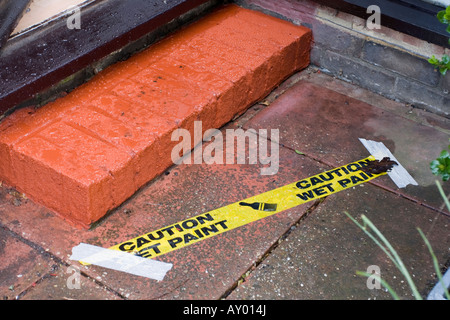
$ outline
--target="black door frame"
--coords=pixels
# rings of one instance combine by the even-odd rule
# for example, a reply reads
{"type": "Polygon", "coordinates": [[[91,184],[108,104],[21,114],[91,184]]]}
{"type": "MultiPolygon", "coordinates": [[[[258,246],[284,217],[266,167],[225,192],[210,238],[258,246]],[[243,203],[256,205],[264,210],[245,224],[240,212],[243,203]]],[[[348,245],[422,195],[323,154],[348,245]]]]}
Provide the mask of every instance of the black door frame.
{"type": "Polygon", "coordinates": [[[0,50],[0,116],[18,104],[30,99],[36,94],[54,85],[112,53],[135,41],[193,9],[212,0],[100,0],[81,8],[81,29],[70,29],[67,25],[67,18],[60,19],[19,36],[9,39],[0,50]]]}
{"type": "Polygon", "coordinates": [[[450,34],[446,32],[446,25],[439,22],[436,16],[439,11],[443,10],[443,8],[420,0],[312,0],[316,2],[365,19],[372,15],[366,11],[370,5],[376,5],[380,7],[381,17],[381,25],[438,45],[449,48],[450,46],[448,41],[450,34]]]}
{"type": "Polygon", "coordinates": [[[10,35],[23,15],[25,11],[28,6],[30,1],[26,0],[0,0],[0,50],[8,39],[10,35]]]}

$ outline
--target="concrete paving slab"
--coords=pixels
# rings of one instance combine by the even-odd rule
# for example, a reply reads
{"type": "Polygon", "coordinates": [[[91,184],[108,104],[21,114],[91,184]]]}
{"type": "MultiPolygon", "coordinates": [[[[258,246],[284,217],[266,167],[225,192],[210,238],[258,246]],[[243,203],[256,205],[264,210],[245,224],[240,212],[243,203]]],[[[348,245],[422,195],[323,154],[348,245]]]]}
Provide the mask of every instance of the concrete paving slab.
{"type": "Polygon", "coordinates": [[[44,256],[34,249],[23,242],[8,231],[0,226],[0,299],[5,300],[15,299],[20,293],[35,285],[40,279],[51,271],[55,262],[44,256]]]}
{"type": "Polygon", "coordinates": [[[37,284],[29,288],[26,292],[22,294],[21,300],[120,300],[124,298],[112,291],[108,290],[108,288],[94,279],[86,277],[78,273],[78,269],[72,266],[58,265],[55,271],[50,273],[37,284]]]}
{"type": "Polygon", "coordinates": [[[393,299],[386,289],[368,289],[367,278],[356,275],[356,271],[367,271],[370,265],[379,267],[381,278],[388,282],[402,299],[414,299],[404,278],[394,265],[376,244],[343,213],[346,211],[359,220],[361,214],[366,215],[392,244],[405,264],[424,299],[436,281],[431,257],[416,228],[420,227],[428,238],[441,266],[448,262],[450,242],[450,221],[443,215],[395,195],[371,184],[364,184],[353,189],[330,196],[310,214],[284,239],[258,267],[245,278],[243,283],[227,298],[248,300],[261,299],[335,299],[356,300],[393,299]]]}
{"type": "MultiPolygon", "coordinates": [[[[129,212],[125,228],[121,223],[126,215],[121,212],[110,217],[98,229],[98,239],[104,239],[112,234],[121,234],[114,243],[108,238],[108,246],[152,231],[188,218],[269,190],[296,180],[295,176],[308,176],[323,169],[310,160],[301,158],[291,150],[280,150],[280,172],[275,176],[260,176],[260,167],[253,165],[181,165],[174,168],[167,174],[144,190],[138,195],[124,205],[123,211],[129,212]]],[[[254,263],[303,215],[312,203],[310,203],[225,233],[156,258],[174,265],[164,281],[160,283],[146,281],[133,277],[118,277],[108,272],[108,277],[103,280],[112,288],[125,287],[130,298],[141,299],[217,299],[223,296],[254,263]]]]}
{"type": "MultiPolygon", "coordinates": [[[[231,165],[183,164],[173,166],[157,179],[140,189],[135,195],[88,230],[80,229],[66,223],[54,213],[11,189],[4,184],[0,186],[0,227],[15,238],[45,252],[33,251],[35,261],[51,262],[49,268],[58,260],[57,269],[47,272],[33,287],[34,278],[27,282],[27,288],[13,293],[23,299],[216,299],[224,297],[240,299],[366,299],[370,298],[385,299],[391,297],[385,292],[367,290],[364,280],[353,275],[356,270],[365,270],[369,264],[379,265],[383,276],[397,286],[403,297],[411,298],[395,269],[365,235],[341,214],[345,209],[356,216],[363,213],[373,219],[376,225],[389,236],[417,280],[421,290],[432,289],[434,277],[428,254],[415,229],[419,225],[429,237],[441,263],[445,263],[449,258],[448,218],[444,215],[406,199],[395,190],[389,190],[387,177],[377,178],[374,182],[330,196],[322,203],[309,203],[161,256],[157,260],[173,263],[174,267],[163,281],[159,282],[95,266],[82,266],[81,290],[73,291],[66,286],[69,275],[65,270],[71,266],[80,267],[79,262],[69,260],[72,248],[82,242],[100,246],[105,248],[185,219],[327,170],[334,164],[325,157],[316,158],[311,150],[289,145],[293,141],[284,129],[279,131],[281,136],[279,172],[273,176],[261,176],[261,165],[231,165]],[[305,152],[306,156],[295,153],[295,149],[305,152]]],[[[283,106],[277,102],[293,90],[301,74],[288,80],[270,95],[263,104],[256,105],[244,115],[220,131],[242,127],[258,129],[258,115],[276,107],[283,114],[283,106]]],[[[35,266],[30,260],[28,251],[13,250],[7,261],[25,261],[23,274],[32,274],[35,266]]],[[[324,149],[335,161],[354,160],[368,155],[361,145],[349,154],[339,153],[335,156],[324,149]]],[[[295,118],[289,114],[283,121],[288,124],[295,118]]],[[[247,143],[247,152],[255,148],[255,144],[247,143]]],[[[384,117],[375,108],[374,117],[384,117]]],[[[9,235],[5,249],[12,247],[9,235]]],[[[296,134],[306,125],[299,123],[296,134]]],[[[1,289],[9,293],[9,288],[2,284],[1,289]]]]}
{"type": "MultiPolygon", "coordinates": [[[[29,200],[16,207],[12,204],[6,204],[0,209],[1,213],[0,218],[5,227],[20,232],[27,240],[37,244],[68,265],[80,266],[83,273],[105,285],[118,295],[130,299],[218,299],[234,286],[244,272],[250,269],[292,225],[297,222],[313,203],[308,203],[273,216],[242,227],[159,257],[157,259],[175,265],[163,281],[159,282],[95,266],[81,266],[76,262],[68,260],[72,248],[82,242],[107,248],[121,242],[191,217],[226,205],[321,172],[325,170],[325,166],[307,158],[300,156],[291,150],[280,149],[280,166],[278,174],[274,176],[261,176],[261,165],[218,165],[196,164],[175,166],[155,181],[144,188],[95,227],[89,230],[80,230],[70,226],[50,212],[29,200]]],[[[49,284],[42,284],[43,297],[59,297],[64,293],[48,293],[49,284]]],[[[247,149],[257,147],[247,143],[247,149]]],[[[33,289],[35,299],[40,295],[33,289]]]]}
{"type": "MultiPolygon", "coordinates": [[[[387,178],[380,179],[375,182],[394,192],[399,193],[416,201],[437,210],[445,210],[442,199],[437,190],[435,183],[437,177],[431,174],[429,163],[437,157],[448,144],[450,135],[440,130],[407,119],[385,109],[362,101],[312,83],[305,80],[301,80],[282,95],[268,107],[253,117],[244,127],[279,129],[281,142],[286,146],[294,150],[298,150],[315,159],[334,167],[365,157],[368,153],[357,138],[363,138],[383,142],[415,179],[419,183],[419,187],[411,186],[400,190],[387,178]]],[[[448,183],[444,188],[448,194],[450,187],[448,183]]],[[[403,104],[398,104],[397,108],[404,108],[403,104]]]]}

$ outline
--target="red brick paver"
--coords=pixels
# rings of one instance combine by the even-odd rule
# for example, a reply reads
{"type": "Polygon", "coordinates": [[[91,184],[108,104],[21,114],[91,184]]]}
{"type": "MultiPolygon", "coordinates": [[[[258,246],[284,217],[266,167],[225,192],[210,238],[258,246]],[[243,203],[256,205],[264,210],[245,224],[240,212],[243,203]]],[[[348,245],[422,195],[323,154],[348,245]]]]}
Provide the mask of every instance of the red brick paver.
{"type": "Polygon", "coordinates": [[[310,30],[257,12],[231,5],[223,8],[134,56],[127,61],[112,66],[68,95],[33,112],[27,109],[18,111],[0,124],[0,179],[13,186],[34,200],[46,206],[76,224],[87,227],[128,198],[140,187],[158,175],[171,165],[171,149],[177,142],[171,142],[171,132],[180,127],[192,130],[194,120],[203,120],[203,130],[220,127],[268,93],[286,77],[308,65],[311,35],[310,30]]]}

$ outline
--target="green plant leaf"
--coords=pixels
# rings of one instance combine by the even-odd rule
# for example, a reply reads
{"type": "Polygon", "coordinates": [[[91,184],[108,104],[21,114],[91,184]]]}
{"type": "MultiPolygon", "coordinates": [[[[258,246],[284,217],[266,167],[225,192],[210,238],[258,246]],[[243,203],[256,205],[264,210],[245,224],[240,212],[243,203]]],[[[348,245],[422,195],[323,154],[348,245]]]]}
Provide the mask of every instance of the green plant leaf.
{"type": "Polygon", "coordinates": [[[440,168],[439,169],[440,163],[438,160],[433,160],[430,164],[430,168],[432,172],[434,175],[438,175],[440,168]]]}
{"type": "Polygon", "coordinates": [[[443,75],[445,75],[450,68],[450,57],[447,55],[443,55],[442,60],[440,60],[433,55],[432,57],[428,59],[428,62],[438,68],[439,68],[440,73],[443,75]]]}
{"type": "Polygon", "coordinates": [[[433,174],[441,177],[443,181],[448,181],[450,178],[450,155],[448,151],[449,150],[443,150],[440,154],[440,155],[437,159],[430,162],[430,169],[433,174]]]}
{"type": "Polygon", "coordinates": [[[439,64],[439,60],[433,55],[432,57],[428,59],[428,61],[430,64],[437,65],[439,64]]]}
{"type": "Polygon", "coordinates": [[[438,13],[438,18],[440,22],[444,24],[448,24],[449,22],[448,18],[445,13],[446,12],[441,11],[442,13],[440,16],[438,13]]]}
{"type": "Polygon", "coordinates": [[[437,17],[440,22],[444,23],[443,20],[444,22],[444,18],[446,11],[440,11],[437,13],[437,17]]]}
{"type": "Polygon", "coordinates": [[[439,11],[437,15],[438,20],[442,23],[447,24],[449,24],[450,18],[450,11],[447,9],[450,7],[447,7],[446,10],[439,11]]]}
{"type": "Polygon", "coordinates": [[[446,64],[445,65],[449,64],[450,60],[450,57],[447,55],[443,55],[442,60],[442,64],[446,64]]]}
{"type": "MultiPolygon", "coordinates": [[[[439,71],[444,77],[450,68],[450,59],[448,55],[444,55],[441,61],[436,58],[436,57],[433,56],[427,61],[431,64],[439,68],[439,71]]],[[[445,10],[439,11],[437,14],[437,18],[440,22],[448,25],[446,29],[446,32],[450,33],[450,6],[447,6],[445,10]]],[[[450,39],[449,37],[448,42],[450,45],[450,39]]]]}
{"type": "Polygon", "coordinates": [[[447,150],[443,150],[440,155],[440,158],[450,158],[450,155],[448,151],[447,150]]]}

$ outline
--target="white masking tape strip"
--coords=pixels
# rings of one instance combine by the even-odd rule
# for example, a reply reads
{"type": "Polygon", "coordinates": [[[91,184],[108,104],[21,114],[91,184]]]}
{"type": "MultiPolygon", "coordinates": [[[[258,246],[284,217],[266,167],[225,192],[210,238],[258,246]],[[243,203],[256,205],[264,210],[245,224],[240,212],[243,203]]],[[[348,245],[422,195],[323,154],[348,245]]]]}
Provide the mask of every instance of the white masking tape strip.
{"type": "Polygon", "coordinates": [[[398,163],[398,165],[394,165],[392,169],[388,174],[389,176],[397,186],[399,188],[403,188],[410,184],[415,185],[419,185],[414,179],[408,172],[400,163],[390,151],[382,142],[378,142],[359,138],[361,142],[366,148],[372,156],[374,156],[376,160],[381,160],[385,157],[389,157],[390,159],[398,163]]]}
{"type": "Polygon", "coordinates": [[[107,249],[87,244],[82,243],[72,249],[72,255],[69,259],[79,261],[111,269],[124,272],[135,275],[141,276],[160,281],[163,280],[167,272],[172,269],[172,264],[145,258],[121,251],[107,249]]]}

